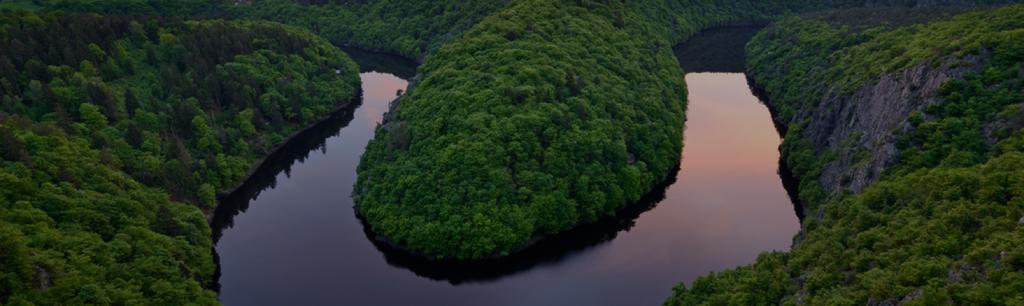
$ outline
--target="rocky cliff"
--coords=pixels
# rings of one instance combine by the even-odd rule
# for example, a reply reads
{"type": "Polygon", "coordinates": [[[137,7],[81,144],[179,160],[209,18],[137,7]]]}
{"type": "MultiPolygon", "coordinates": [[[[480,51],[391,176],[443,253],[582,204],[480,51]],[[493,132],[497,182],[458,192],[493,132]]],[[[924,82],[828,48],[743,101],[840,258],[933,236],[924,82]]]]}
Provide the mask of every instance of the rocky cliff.
{"type": "Polygon", "coordinates": [[[943,102],[936,94],[942,84],[951,79],[958,78],[969,72],[976,70],[977,56],[935,68],[929,63],[918,64],[902,71],[884,74],[851,92],[833,88],[825,92],[814,106],[803,109],[797,113],[799,118],[810,118],[802,132],[802,136],[811,141],[815,152],[820,155],[830,154],[832,159],[825,163],[819,181],[828,192],[850,192],[857,193],[880,178],[884,170],[898,162],[899,152],[896,143],[899,137],[913,128],[907,119],[913,114],[922,113],[926,107],[943,102]]]}
{"type": "Polygon", "coordinates": [[[753,264],[698,279],[691,284],[677,286],[666,305],[858,305],[1006,305],[1023,299],[1020,280],[1024,278],[1024,209],[1024,61],[1024,5],[964,12],[948,18],[944,10],[903,13],[893,10],[863,11],[787,19],[761,32],[747,47],[751,79],[773,108],[773,115],[786,134],[782,147],[785,167],[800,179],[799,198],[811,214],[802,220],[802,230],[791,251],[764,253],[753,264]]]}

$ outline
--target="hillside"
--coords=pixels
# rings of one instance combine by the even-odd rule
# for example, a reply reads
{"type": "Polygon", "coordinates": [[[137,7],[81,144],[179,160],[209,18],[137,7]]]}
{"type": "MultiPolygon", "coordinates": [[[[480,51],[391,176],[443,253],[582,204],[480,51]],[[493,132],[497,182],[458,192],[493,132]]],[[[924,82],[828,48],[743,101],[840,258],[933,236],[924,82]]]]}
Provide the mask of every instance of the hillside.
{"type": "Polygon", "coordinates": [[[215,270],[208,216],[220,195],[237,187],[252,168],[289,137],[359,98],[358,67],[336,45],[396,53],[422,62],[412,87],[393,107],[363,155],[353,196],[372,238],[423,259],[459,262],[510,256],[545,237],[612,216],[647,193],[677,167],[682,147],[687,93],[673,45],[711,26],[777,21],[747,45],[747,72],[785,130],[784,163],[799,180],[799,198],[806,216],[792,252],[763,254],[754,264],[701,278],[688,288],[679,284],[666,304],[1004,304],[1021,303],[1024,290],[1024,197],[1024,7],[974,7],[1015,1],[709,0],[570,1],[566,0],[464,1],[214,0],[18,0],[0,4],[0,304],[217,304],[215,270]],[[835,12],[821,9],[869,7],[835,12]]]}
{"type": "Polygon", "coordinates": [[[109,14],[135,14],[188,17],[251,19],[273,21],[305,28],[339,46],[351,46],[401,55],[413,59],[421,59],[444,43],[452,40],[483,18],[500,10],[510,1],[506,0],[436,1],[414,0],[343,1],[337,0],[266,0],[244,1],[199,0],[37,0],[45,8],[69,11],[94,12],[109,14]]]}
{"type": "Polygon", "coordinates": [[[210,229],[202,212],[215,206],[217,192],[232,190],[258,161],[288,136],[359,97],[357,68],[341,51],[305,31],[267,23],[182,20],[55,13],[6,13],[0,16],[0,179],[0,267],[0,304],[32,301],[42,304],[216,304],[216,293],[204,288],[215,283],[210,229]]]}
{"type": "Polygon", "coordinates": [[[759,34],[748,46],[749,71],[788,129],[782,153],[793,173],[800,177],[800,197],[809,215],[791,253],[765,253],[752,265],[698,279],[689,289],[679,285],[666,305],[729,304],[885,304],[889,303],[982,305],[1019,303],[1024,282],[1024,221],[1021,217],[1024,194],[1024,114],[1021,103],[1024,99],[1024,5],[965,13],[949,19],[947,10],[918,11],[860,10],[787,18],[759,34]]]}
{"type": "Polygon", "coordinates": [[[310,1],[279,0],[263,0],[247,5],[228,6],[225,10],[230,17],[251,18],[275,21],[308,28],[337,45],[356,46],[361,48],[388,52],[414,59],[421,59],[444,43],[452,40],[485,17],[502,9],[509,1],[503,0],[441,1],[417,0],[347,1],[314,0],[310,1]]]}

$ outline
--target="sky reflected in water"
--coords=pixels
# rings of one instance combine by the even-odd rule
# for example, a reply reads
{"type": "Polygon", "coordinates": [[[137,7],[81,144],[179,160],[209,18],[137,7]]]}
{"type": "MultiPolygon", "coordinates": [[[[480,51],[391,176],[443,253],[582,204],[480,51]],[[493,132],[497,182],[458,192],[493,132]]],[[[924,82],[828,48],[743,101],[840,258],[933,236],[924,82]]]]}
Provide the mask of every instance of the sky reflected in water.
{"type": "MultiPolygon", "coordinates": [[[[680,170],[644,199],[615,217],[559,235],[504,261],[472,266],[450,266],[421,262],[372,242],[353,210],[351,192],[361,154],[397,91],[407,89],[406,79],[415,75],[415,64],[400,58],[352,50],[348,51],[363,69],[364,101],[290,145],[236,194],[223,200],[213,223],[221,267],[220,298],[225,305],[646,305],[659,305],[670,295],[672,286],[681,281],[689,283],[701,275],[750,263],[763,251],[787,250],[800,225],[778,173],[780,139],[773,126],[767,108],[753,96],[742,73],[692,73],[685,76],[689,91],[688,119],[680,170]]],[[[685,70],[734,72],[742,69],[743,42],[758,29],[730,28],[701,33],[689,43],[676,49],[685,70]]]]}
{"type": "Polygon", "coordinates": [[[276,174],[275,183],[252,199],[225,229],[216,247],[221,260],[221,300],[227,305],[656,305],[669,295],[671,287],[679,281],[691,282],[700,275],[749,263],[763,250],[786,250],[799,225],[777,173],[779,140],[766,109],[750,92],[743,74],[702,73],[685,76],[691,93],[682,165],[675,182],[663,190],[664,199],[623,226],[614,228],[604,237],[565,252],[556,258],[539,260],[490,279],[456,283],[424,277],[405,267],[388,262],[363,232],[363,227],[354,214],[350,194],[360,156],[387,106],[406,82],[388,73],[363,73],[364,100],[349,124],[288,169],[276,174]]]}

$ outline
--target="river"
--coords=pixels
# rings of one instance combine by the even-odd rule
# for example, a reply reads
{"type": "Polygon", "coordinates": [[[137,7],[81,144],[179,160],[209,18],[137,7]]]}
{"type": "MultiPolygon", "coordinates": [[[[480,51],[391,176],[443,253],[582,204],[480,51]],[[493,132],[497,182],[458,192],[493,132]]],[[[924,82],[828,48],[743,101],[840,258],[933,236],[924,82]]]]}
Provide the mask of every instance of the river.
{"type": "MultiPolygon", "coordinates": [[[[223,200],[213,223],[220,268],[220,300],[226,305],[658,305],[670,294],[672,286],[680,281],[690,283],[701,275],[749,263],[764,251],[787,250],[800,225],[778,172],[780,140],[766,107],[752,95],[742,70],[742,51],[704,52],[714,56],[730,58],[700,61],[686,49],[694,49],[692,42],[676,49],[679,54],[702,67],[683,67],[690,71],[702,71],[685,75],[689,90],[688,120],[680,169],[646,198],[613,218],[551,238],[506,261],[468,266],[427,263],[373,242],[353,210],[351,191],[361,153],[388,106],[416,71],[414,65],[402,59],[359,52],[353,54],[363,69],[363,102],[296,140],[275,156],[238,192],[223,200]]],[[[691,40],[709,48],[740,48],[753,30],[732,29],[706,32],[691,40]]]]}

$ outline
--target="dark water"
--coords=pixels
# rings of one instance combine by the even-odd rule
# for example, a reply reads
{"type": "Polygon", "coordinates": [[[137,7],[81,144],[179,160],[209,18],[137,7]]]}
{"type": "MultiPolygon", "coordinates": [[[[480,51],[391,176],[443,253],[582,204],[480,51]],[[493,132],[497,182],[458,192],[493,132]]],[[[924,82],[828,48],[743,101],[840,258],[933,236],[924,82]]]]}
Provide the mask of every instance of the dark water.
{"type": "Polygon", "coordinates": [[[745,69],[745,44],[763,27],[755,26],[731,26],[708,29],[691,38],[685,43],[675,46],[674,51],[682,67],[685,71],[693,73],[710,72],[744,73],[745,69]]]}
{"type": "Polygon", "coordinates": [[[352,210],[351,190],[360,154],[397,90],[405,89],[409,68],[388,71],[393,64],[373,64],[385,59],[364,55],[360,65],[384,71],[363,73],[364,102],[285,152],[243,191],[224,200],[214,224],[221,267],[221,301],[228,305],[659,305],[678,281],[691,282],[698,276],[748,263],[763,251],[788,249],[799,225],[777,172],[780,140],[773,127],[767,110],[750,92],[742,73],[702,73],[686,75],[690,96],[685,148],[680,171],[642,201],[614,218],[559,235],[505,261],[464,265],[423,262],[373,243],[352,210]]]}

